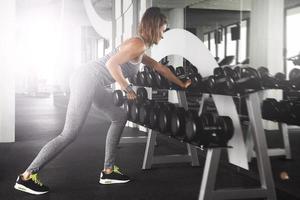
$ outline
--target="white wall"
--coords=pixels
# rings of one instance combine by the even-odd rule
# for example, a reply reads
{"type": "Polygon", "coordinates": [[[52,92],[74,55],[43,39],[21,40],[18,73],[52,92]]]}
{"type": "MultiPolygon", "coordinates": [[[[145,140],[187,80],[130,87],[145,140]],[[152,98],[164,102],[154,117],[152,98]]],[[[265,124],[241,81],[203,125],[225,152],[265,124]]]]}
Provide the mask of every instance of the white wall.
{"type": "Polygon", "coordinates": [[[14,66],[14,57],[13,57],[15,42],[15,0],[2,0],[0,3],[0,45],[0,95],[0,142],[15,142],[15,99],[14,78],[13,74],[14,66]]]}
{"type": "MultiPolygon", "coordinates": [[[[277,1],[267,0],[262,1],[260,0],[253,0],[252,5],[250,25],[250,39],[249,46],[250,44],[249,52],[250,62],[250,66],[256,68],[263,66],[268,67],[271,74],[275,74],[277,72],[284,72],[283,53],[283,47],[284,43],[283,39],[284,21],[284,0],[275,0],[277,1]]],[[[271,98],[282,99],[282,91],[270,90],[272,91],[266,91],[263,98],[269,97],[271,98]]],[[[265,128],[270,129],[278,129],[277,125],[271,122],[265,123],[265,128]]]]}
{"type": "MultiPolygon", "coordinates": [[[[168,25],[170,29],[175,28],[179,28],[183,29],[184,27],[184,9],[182,8],[176,8],[169,10],[166,14],[168,18],[168,25]]],[[[182,66],[183,64],[183,58],[179,56],[173,55],[175,56],[168,56],[169,60],[169,64],[173,65],[175,67],[182,66]]],[[[180,48],[179,46],[178,48],[180,48]]]]}

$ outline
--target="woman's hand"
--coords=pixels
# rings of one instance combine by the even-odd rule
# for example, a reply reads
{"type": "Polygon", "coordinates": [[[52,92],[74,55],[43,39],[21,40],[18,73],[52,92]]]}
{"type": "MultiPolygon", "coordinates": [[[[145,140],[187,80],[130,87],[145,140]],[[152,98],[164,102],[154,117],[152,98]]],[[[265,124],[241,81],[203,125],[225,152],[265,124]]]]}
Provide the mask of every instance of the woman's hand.
{"type": "Polygon", "coordinates": [[[133,89],[131,84],[130,84],[125,88],[124,89],[125,93],[126,91],[127,99],[133,101],[131,100],[136,100],[137,96],[134,90],[133,89]]]}
{"type": "Polygon", "coordinates": [[[191,85],[192,81],[190,79],[184,82],[183,83],[181,86],[183,89],[186,89],[191,85]]]}
{"type": "Polygon", "coordinates": [[[136,93],[132,90],[132,91],[127,92],[127,99],[132,101],[137,99],[137,97],[136,93]]]}

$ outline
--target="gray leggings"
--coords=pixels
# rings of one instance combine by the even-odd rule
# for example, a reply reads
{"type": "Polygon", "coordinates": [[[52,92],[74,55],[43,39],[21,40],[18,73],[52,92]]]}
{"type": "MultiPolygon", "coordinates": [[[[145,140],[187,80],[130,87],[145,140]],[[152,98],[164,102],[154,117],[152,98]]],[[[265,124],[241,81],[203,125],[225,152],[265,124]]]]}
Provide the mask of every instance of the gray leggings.
{"type": "Polygon", "coordinates": [[[99,82],[99,77],[88,68],[79,70],[72,76],[70,83],[70,96],[65,123],[63,130],[59,135],[47,143],[41,150],[37,156],[26,170],[33,173],[37,172],[56,156],[75,139],[83,125],[93,102],[99,110],[103,113],[112,121],[108,131],[106,139],[105,157],[104,168],[112,168],[115,163],[116,153],[122,132],[127,120],[126,113],[122,108],[113,105],[112,100],[112,93],[107,91],[99,82]]]}

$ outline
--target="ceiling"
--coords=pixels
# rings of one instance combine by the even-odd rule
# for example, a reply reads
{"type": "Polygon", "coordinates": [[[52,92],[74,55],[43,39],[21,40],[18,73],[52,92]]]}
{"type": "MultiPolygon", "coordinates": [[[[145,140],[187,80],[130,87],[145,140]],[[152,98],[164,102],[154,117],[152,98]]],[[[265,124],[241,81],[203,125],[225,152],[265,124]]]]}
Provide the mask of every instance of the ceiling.
{"type": "Polygon", "coordinates": [[[176,8],[184,8],[188,6],[188,7],[198,9],[209,9],[230,10],[250,10],[251,8],[251,0],[153,0],[153,6],[156,6],[167,9],[176,8]]]}

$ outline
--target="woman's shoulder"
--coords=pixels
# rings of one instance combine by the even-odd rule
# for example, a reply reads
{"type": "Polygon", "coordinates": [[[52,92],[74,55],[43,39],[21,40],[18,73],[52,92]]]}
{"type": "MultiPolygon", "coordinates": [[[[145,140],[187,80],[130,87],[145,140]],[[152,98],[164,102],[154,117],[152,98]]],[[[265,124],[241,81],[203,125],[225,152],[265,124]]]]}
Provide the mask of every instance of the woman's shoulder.
{"type": "Polygon", "coordinates": [[[140,37],[136,36],[134,37],[132,37],[127,39],[123,42],[122,43],[120,46],[121,48],[124,47],[131,47],[129,46],[136,48],[146,49],[146,45],[142,39],[140,37]]]}

